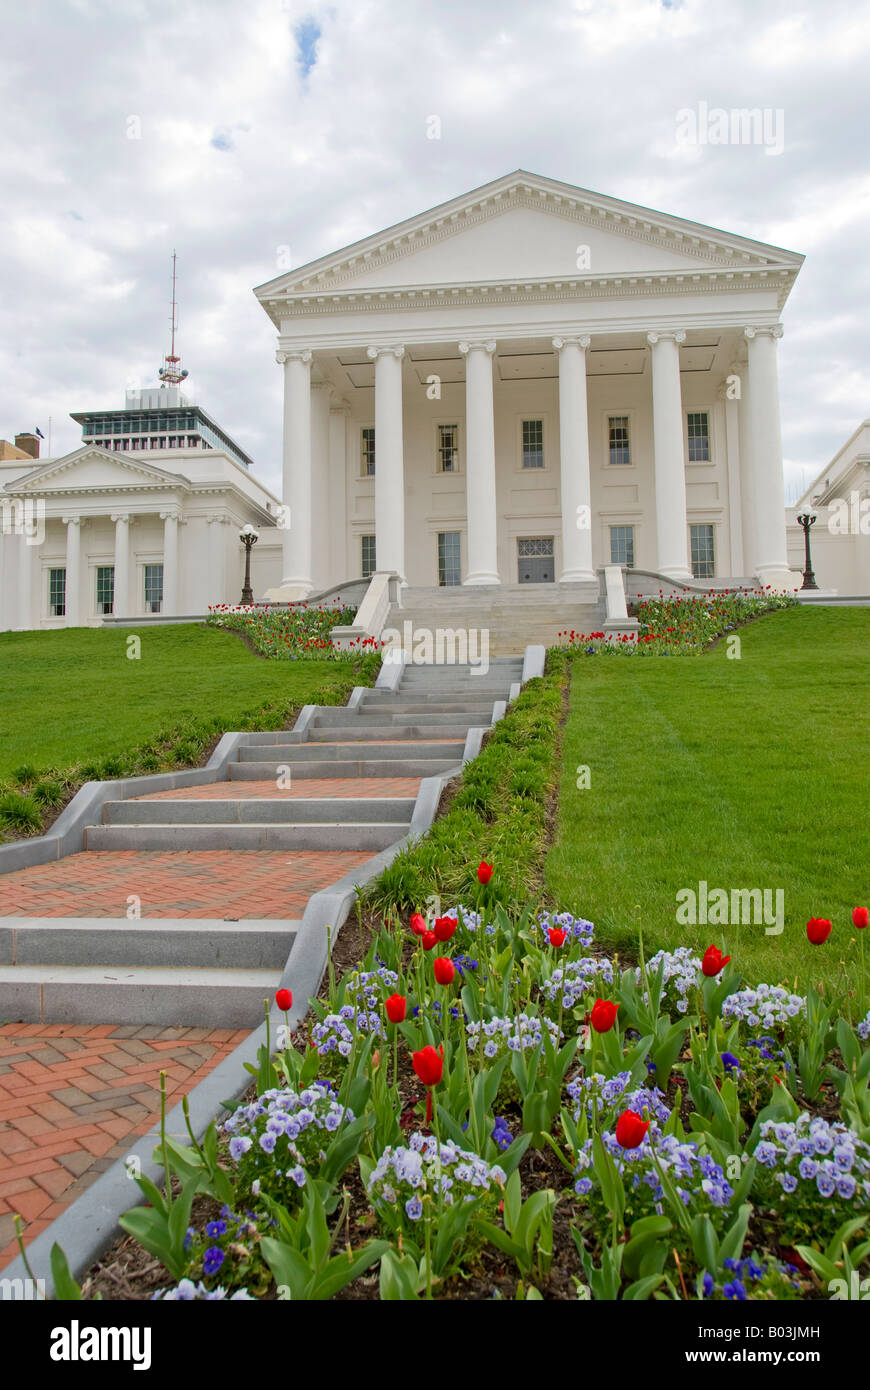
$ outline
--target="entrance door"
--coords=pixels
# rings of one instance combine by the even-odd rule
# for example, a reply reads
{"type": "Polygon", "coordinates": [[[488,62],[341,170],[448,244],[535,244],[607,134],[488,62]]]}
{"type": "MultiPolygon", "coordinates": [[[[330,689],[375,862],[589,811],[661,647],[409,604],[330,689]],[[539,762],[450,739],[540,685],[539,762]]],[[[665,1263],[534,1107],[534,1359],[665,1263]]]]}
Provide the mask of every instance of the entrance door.
{"type": "Polygon", "coordinates": [[[553,537],[518,538],[518,583],[554,583],[554,564],[553,537]]]}

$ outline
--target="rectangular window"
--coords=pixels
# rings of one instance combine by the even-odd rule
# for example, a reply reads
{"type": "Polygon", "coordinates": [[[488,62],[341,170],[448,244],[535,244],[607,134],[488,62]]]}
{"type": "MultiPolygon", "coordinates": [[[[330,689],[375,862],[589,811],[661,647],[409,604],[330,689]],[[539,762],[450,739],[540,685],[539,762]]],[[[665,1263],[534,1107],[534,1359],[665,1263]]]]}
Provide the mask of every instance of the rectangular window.
{"type": "Polygon", "coordinates": [[[105,615],[112,613],[114,600],[114,566],[99,566],[96,572],[96,610],[98,614],[105,615]]]}
{"type": "Polygon", "coordinates": [[[632,568],[635,562],[634,553],[634,527],[626,525],[610,526],[610,564],[632,568]]]}
{"type": "Polygon", "coordinates": [[[544,464],[543,449],[543,420],[523,420],[522,425],[522,468],[543,468],[544,464]]]}
{"type": "Polygon", "coordinates": [[[553,537],[518,538],[517,544],[518,566],[518,583],[548,583],[554,581],[554,546],[553,537]]]}
{"type": "Polygon", "coordinates": [[[452,586],[461,584],[460,539],[460,532],[438,533],[438,581],[440,586],[452,586]]]}
{"type": "Polygon", "coordinates": [[[459,464],[458,453],[458,426],[454,424],[438,426],[438,467],[440,472],[447,473],[457,472],[459,464]]]}
{"type": "Polygon", "coordinates": [[[688,458],[690,462],[710,461],[709,436],[709,421],[708,412],[688,412],[688,458]]]}
{"type": "Polygon", "coordinates": [[[692,573],[695,578],[713,578],[715,574],[714,539],[714,528],[712,524],[691,524],[690,528],[692,573]]]}
{"type": "Polygon", "coordinates": [[[361,431],[361,470],[362,476],[375,476],[375,427],[363,427],[361,431]]]}
{"type": "Polygon", "coordinates": [[[144,568],[144,600],[146,613],[161,613],[163,597],[163,563],[158,564],[146,564],[144,568]]]}
{"type": "Polygon", "coordinates": [[[624,416],[609,417],[609,461],[611,465],[627,465],[631,464],[629,430],[629,417],[624,416]]]}
{"type": "Polygon", "coordinates": [[[49,617],[65,617],[65,602],[66,568],[52,568],[49,572],[49,617]]]}
{"type": "Polygon", "coordinates": [[[361,541],[362,578],[368,578],[376,571],[376,537],[372,535],[362,535],[361,541]]]}

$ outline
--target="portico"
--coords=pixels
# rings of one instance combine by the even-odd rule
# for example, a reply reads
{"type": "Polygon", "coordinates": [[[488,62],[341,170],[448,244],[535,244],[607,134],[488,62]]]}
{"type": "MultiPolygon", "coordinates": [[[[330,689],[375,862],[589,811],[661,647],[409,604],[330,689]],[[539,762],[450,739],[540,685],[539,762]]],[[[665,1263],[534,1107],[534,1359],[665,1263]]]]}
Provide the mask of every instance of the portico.
{"type": "Polygon", "coordinates": [[[677,579],[755,574],[762,583],[792,585],[787,557],[776,357],[782,307],[803,257],[519,171],[260,287],[256,293],[278,329],[278,359],[284,370],[284,494],[291,520],[284,534],[283,583],[267,596],[293,599],[378,569],[395,571],[412,586],[533,582],[590,585],[603,564],[626,563],[677,579]],[[316,430],[316,408],[329,426],[316,430]]]}
{"type": "Polygon", "coordinates": [[[277,538],[278,501],[245,474],[233,460],[214,451],[177,460],[194,475],[159,467],[149,460],[87,444],[62,458],[15,466],[19,475],[0,485],[0,629],[99,625],[107,617],[129,619],[204,614],[210,605],[238,601],[241,578],[239,529],[248,522],[277,538]]]}

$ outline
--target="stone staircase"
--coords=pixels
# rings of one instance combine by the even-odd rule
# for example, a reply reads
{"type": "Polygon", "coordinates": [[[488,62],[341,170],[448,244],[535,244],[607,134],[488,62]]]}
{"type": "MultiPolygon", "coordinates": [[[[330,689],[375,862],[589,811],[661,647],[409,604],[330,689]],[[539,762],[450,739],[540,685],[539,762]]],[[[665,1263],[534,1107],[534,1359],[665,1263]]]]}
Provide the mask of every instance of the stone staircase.
{"type": "Polygon", "coordinates": [[[102,822],[86,827],[82,853],[0,876],[0,1021],[152,1024],[235,1027],[256,1026],[291,954],[309,892],[335,884],[409,833],[421,779],[460,770],[469,729],[487,728],[522,678],[522,657],[491,660],[485,675],[468,666],[406,666],[396,687],[365,689],[353,707],[319,707],[304,711],[294,730],[249,734],[224,781],[103,802],[102,822]],[[142,899],[141,916],[127,917],[130,894],[142,899]],[[288,910],[295,889],[298,907],[288,910]],[[240,899],[240,883],[251,883],[240,899]]]}
{"type": "MultiPolygon", "coordinates": [[[[580,632],[598,630],[603,622],[603,609],[600,604],[598,581],[585,584],[536,584],[427,588],[405,588],[402,592],[402,606],[392,605],[385,625],[400,632],[438,629],[465,632],[467,636],[469,657],[473,660],[482,653],[481,636],[487,632],[489,659],[510,656],[532,645],[555,646],[559,631],[574,629],[580,632]]],[[[445,647],[453,640],[445,638],[445,647]]]]}

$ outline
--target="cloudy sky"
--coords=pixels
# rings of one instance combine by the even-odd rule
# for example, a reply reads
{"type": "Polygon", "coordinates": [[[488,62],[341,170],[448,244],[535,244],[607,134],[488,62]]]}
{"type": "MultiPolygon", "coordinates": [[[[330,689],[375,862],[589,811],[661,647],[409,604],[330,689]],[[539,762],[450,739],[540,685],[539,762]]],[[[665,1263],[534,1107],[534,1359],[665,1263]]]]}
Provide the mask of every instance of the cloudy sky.
{"type": "Polygon", "coordinates": [[[163,0],[30,0],[0,20],[0,324],[0,438],[52,422],[52,454],[75,448],[81,435],[69,411],[122,406],[126,386],[152,385],[168,341],[170,256],[179,253],[180,344],[193,396],[252,454],[263,482],[280,492],[281,379],[274,357],[274,329],[250,291],[286,266],[305,263],[519,167],[583,187],[805,253],[807,258],[785,310],[780,362],[787,497],[793,498],[870,412],[868,223],[870,219],[870,8],[864,0],[552,0],[543,6],[507,0],[163,0]],[[687,145],[677,138],[678,111],[711,107],[769,109],[784,138],[778,154],[757,145],[687,145]],[[441,139],[426,138],[431,115],[441,119],[441,139]]]}

